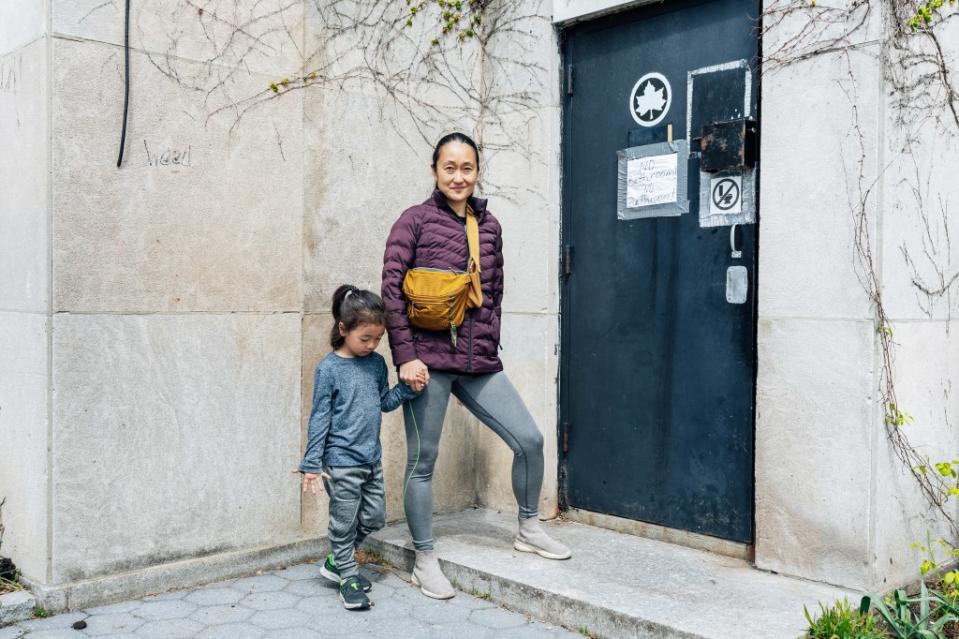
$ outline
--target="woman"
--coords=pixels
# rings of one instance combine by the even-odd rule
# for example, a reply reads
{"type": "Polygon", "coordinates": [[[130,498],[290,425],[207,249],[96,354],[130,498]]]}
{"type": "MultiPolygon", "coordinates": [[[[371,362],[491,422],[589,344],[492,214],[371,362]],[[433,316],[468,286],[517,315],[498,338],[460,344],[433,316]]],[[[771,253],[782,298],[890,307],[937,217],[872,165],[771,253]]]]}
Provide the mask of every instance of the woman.
{"type": "Polygon", "coordinates": [[[473,140],[459,132],[444,136],[434,148],[432,170],[437,188],[428,200],[406,210],[394,224],[386,245],[381,293],[386,306],[389,341],[400,379],[422,393],[404,408],[408,458],[404,487],[404,507],[416,554],[413,579],[425,595],[440,599],[454,597],[454,590],[442,572],[433,551],[431,480],[450,393],[457,397],[470,412],[502,438],[513,451],[512,485],[519,507],[519,523],[514,548],[552,559],[569,559],[571,550],[545,533],[538,520],[538,505],[543,475],[543,438],[527,409],[507,377],[498,356],[503,283],[502,229],[494,216],[486,210],[486,201],[472,197],[479,173],[479,152],[473,140]],[[475,214],[479,229],[479,258],[481,274],[482,306],[469,309],[453,340],[449,331],[424,331],[410,325],[402,286],[407,270],[416,267],[465,272],[469,258],[466,225],[466,215],[475,214]]]}

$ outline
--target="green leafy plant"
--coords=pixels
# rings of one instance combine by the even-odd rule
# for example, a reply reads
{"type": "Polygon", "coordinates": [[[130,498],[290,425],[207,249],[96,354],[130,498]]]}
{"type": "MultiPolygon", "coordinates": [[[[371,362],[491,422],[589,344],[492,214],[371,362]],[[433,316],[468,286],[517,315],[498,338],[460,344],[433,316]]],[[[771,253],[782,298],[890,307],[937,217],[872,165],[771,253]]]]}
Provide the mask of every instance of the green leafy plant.
{"type": "MultiPolygon", "coordinates": [[[[941,561],[937,553],[937,548],[945,554],[947,562],[959,561],[959,550],[952,544],[943,539],[938,539],[934,544],[927,535],[926,544],[912,543],[911,548],[918,551],[922,557],[919,567],[920,573],[924,579],[931,572],[939,568],[941,561]]],[[[959,570],[950,569],[939,576],[939,587],[943,595],[955,603],[959,603],[959,570]]],[[[954,460],[950,462],[934,464],[943,477],[954,477],[959,464],[954,460]]],[[[959,489],[955,486],[951,486],[948,492],[949,498],[959,493],[959,489]]]]}
{"type": "Polygon", "coordinates": [[[959,619],[959,603],[954,595],[951,592],[945,591],[932,591],[931,596],[936,600],[938,612],[944,614],[948,613],[954,615],[959,619]]]}
{"type": "Polygon", "coordinates": [[[904,412],[894,403],[887,404],[887,412],[885,418],[886,425],[897,427],[906,425],[912,422],[914,418],[908,413],[904,412]]]}
{"type": "Polygon", "coordinates": [[[34,618],[45,618],[50,615],[49,611],[42,606],[37,606],[33,611],[34,618]]]}
{"type": "Polygon", "coordinates": [[[804,612],[808,625],[807,636],[811,639],[884,639],[889,636],[885,631],[877,626],[875,618],[864,611],[853,609],[848,600],[842,600],[829,607],[820,603],[820,614],[814,618],[808,609],[804,606],[804,612]]]}
{"type": "Polygon", "coordinates": [[[919,595],[915,597],[908,597],[904,590],[897,590],[884,599],[872,594],[863,597],[859,612],[865,612],[874,608],[897,639],[946,639],[945,626],[959,620],[957,616],[941,606],[942,600],[939,593],[930,594],[924,582],[921,582],[919,595]]]}
{"type": "Polygon", "coordinates": [[[956,610],[956,606],[959,606],[959,571],[955,570],[950,570],[942,575],[940,581],[941,595],[953,608],[955,614],[959,615],[959,610],[956,610]]]}
{"type": "MultiPolygon", "coordinates": [[[[455,34],[457,39],[462,42],[476,35],[476,30],[482,22],[482,14],[490,0],[406,0],[409,11],[406,21],[406,26],[411,27],[417,17],[423,14],[429,7],[433,6],[437,7],[442,35],[455,34]]],[[[431,41],[434,46],[439,44],[440,38],[436,37],[431,41]]]]}
{"type": "Polygon", "coordinates": [[[492,601],[492,597],[491,592],[487,591],[481,591],[475,588],[471,588],[470,594],[475,597],[488,601],[492,601]]]}
{"type": "Polygon", "coordinates": [[[917,5],[915,14],[907,21],[907,25],[915,31],[921,28],[930,26],[936,13],[940,13],[942,8],[947,2],[950,6],[955,5],[956,0],[928,0],[917,5]]]}

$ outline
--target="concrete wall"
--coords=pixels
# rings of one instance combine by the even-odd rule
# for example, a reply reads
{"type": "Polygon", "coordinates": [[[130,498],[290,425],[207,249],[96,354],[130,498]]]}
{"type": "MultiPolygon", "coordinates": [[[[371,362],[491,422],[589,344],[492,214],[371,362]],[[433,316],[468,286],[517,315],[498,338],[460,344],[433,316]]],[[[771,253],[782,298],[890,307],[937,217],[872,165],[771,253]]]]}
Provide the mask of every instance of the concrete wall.
{"type": "Polygon", "coordinates": [[[0,499],[7,498],[1,514],[7,530],[0,554],[13,557],[24,574],[41,579],[47,575],[48,513],[49,362],[48,357],[49,322],[48,127],[49,81],[47,12],[43,2],[13,0],[0,6],[0,136],[5,150],[0,157],[0,342],[0,499]]]}
{"type": "Polygon", "coordinates": [[[238,125],[236,111],[216,113],[242,96],[258,93],[298,61],[302,7],[288,3],[261,20],[248,3],[221,2],[205,15],[182,4],[135,3],[131,19],[131,76],[130,115],[123,167],[116,169],[123,96],[122,8],[110,2],[54,2],[52,6],[52,134],[53,270],[51,574],[47,583],[66,584],[186,558],[245,548],[280,545],[301,537],[298,489],[289,472],[300,455],[299,421],[302,300],[302,101],[296,95],[247,114],[238,125]],[[215,44],[222,19],[244,25],[260,39],[252,51],[215,44]],[[285,23],[291,36],[267,33],[285,23]],[[200,23],[212,28],[213,42],[204,38],[200,23]]]}
{"type": "MultiPolygon", "coordinates": [[[[904,429],[912,443],[935,461],[952,459],[956,443],[955,402],[948,394],[959,373],[950,310],[956,293],[946,294],[924,313],[914,271],[904,259],[903,247],[921,262],[927,279],[936,275],[922,248],[931,246],[940,271],[955,272],[959,248],[950,246],[938,203],[954,201],[959,192],[953,178],[958,163],[944,151],[957,137],[955,123],[939,129],[932,120],[903,126],[892,106],[892,88],[881,67],[884,34],[877,3],[865,27],[854,34],[852,50],[813,58],[767,73],[763,82],[762,214],[760,268],[756,446],[756,563],[759,567],[862,589],[887,588],[916,578],[919,559],[909,544],[951,535],[930,511],[916,484],[887,441],[881,398],[883,367],[874,309],[864,291],[865,270],[855,256],[856,228],[853,212],[864,202],[867,223],[858,239],[871,255],[894,336],[895,379],[900,406],[916,418],[904,429]],[[926,233],[923,215],[932,219],[931,234],[926,233]],[[829,114],[825,117],[796,117],[796,113],[829,114]],[[914,188],[926,194],[924,203],[916,200],[914,188]]],[[[797,31],[805,17],[800,12],[763,39],[767,54],[797,31]]],[[[946,51],[953,61],[957,50],[946,51]]]]}
{"type": "MultiPolygon", "coordinates": [[[[326,496],[302,496],[291,472],[302,454],[315,363],[328,350],[329,296],[344,281],[378,290],[383,247],[390,225],[403,209],[428,197],[433,187],[428,167],[432,141],[453,128],[474,132],[487,148],[483,187],[506,231],[507,283],[504,340],[506,366],[547,436],[547,482],[543,492],[542,513],[555,514],[556,247],[558,235],[558,100],[554,85],[556,49],[546,3],[527,17],[528,36],[494,39],[482,53],[475,42],[450,46],[447,79],[462,75],[496,96],[529,90],[529,106],[485,119],[452,88],[430,87],[431,66],[423,64],[407,80],[438,107],[427,124],[396,104],[369,75],[345,84],[320,82],[306,90],[272,92],[270,84],[318,70],[327,78],[355,66],[356,32],[340,39],[317,12],[326,4],[300,1],[188,3],[133,2],[129,118],[123,166],[116,168],[123,100],[123,3],[51,0],[48,8],[4,7],[3,28],[2,140],[23,152],[0,160],[4,188],[0,205],[5,225],[3,259],[1,447],[17,451],[17,463],[0,465],[0,495],[7,494],[5,554],[13,555],[31,583],[67,596],[49,601],[73,606],[92,596],[78,582],[103,583],[110,597],[164,579],[153,568],[184,559],[226,557],[229,551],[293,547],[301,540],[326,535],[326,496]],[[545,77],[515,76],[503,65],[506,56],[535,56],[545,77]]],[[[509,475],[511,452],[452,401],[435,482],[436,511],[459,510],[479,503],[515,510],[509,475]]],[[[383,419],[389,519],[402,518],[401,489],[406,453],[401,415],[383,419]]],[[[417,54],[409,41],[384,61],[402,67],[417,54]]],[[[419,25],[407,33],[428,51],[433,28],[419,25]]],[[[193,566],[183,579],[203,577],[193,566]]]]}
{"type": "MultiPolygon", "coordinates": [[[[884,299],[894,338],[894,366],[898,404],[914,418],[904,429],[913,445],[933,462],[953,460],[959,443],[959,406],[952,390],[959,381],[959,324],[955,318],[959,296],[959,246],[951,239],[958,230],[959,185],[955,179],[959,164],[954,152],[959,138],[959,123],[950,118],[938,122],[915,113],[901,112],[889,103],[882,115],[878,166],[884,167],[879,196],[882,204],[877,239],[884,299]],[[928,296],[922,289],[940,292],[928,296]]],[[[895,583],[914,576],[919,559],[909,548],[910,543],[943,537],[955,543],[955,536],[939,518],[916,506],[925,502],[911,476],[881,438],[876,449],[874,489],[876,514],[874,526],[875,562],[873,584],[895,583]]],[[[959,29],[953,20],[937,30],[950,69],[959,64],[959,29]]],[[[959,512],[954,497],[949,512],[954,519],[959,512]]],[[[883,92],[888,94],[890,82],[885,82],[883,92]]]]}
{"type": "MultiPolygon", "coordinates": [[[[847,182],[858,156],[858,140],[848,135],[855,125],[851,106],[856,105],[864,135],[866,174],[876,176],[879,119],[877,74],[872,50],[855,51],[851,56],[836,55],[801,63],[766,77],[763,86],[762,156],[756,447],[756,563],[761,567],[844,585],[866,587],[870,580],[870,554],[872,458],[879,443],[873,312],[855,271],[853,218],[849,203],[858,201],[858,187],[847,182]],[[833,114],[827,119],[796,119],[793,113],[826,108],[833,114]],[[790,89],[802,78],[807,88],[800,97],[790,89]],[[854,95],[851,77],[863,83],[854,95]]],[[[876,205],[869,203],[870,238],[875,239],[876,205]]]]}

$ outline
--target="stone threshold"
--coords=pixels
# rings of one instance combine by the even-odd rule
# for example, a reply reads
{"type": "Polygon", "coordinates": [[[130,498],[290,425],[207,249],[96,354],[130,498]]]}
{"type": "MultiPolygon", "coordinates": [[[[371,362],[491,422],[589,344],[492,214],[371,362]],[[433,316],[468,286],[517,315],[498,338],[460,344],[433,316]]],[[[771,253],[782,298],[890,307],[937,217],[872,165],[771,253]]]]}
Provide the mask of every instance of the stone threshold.
{"type": "Polygon", "coordinates": [[[672,528],[574,508],[570,508],[563,513],[563,519],[602,528],[715,553],[752,562],[754,555],[753,546],[672,528]]]}
{"type": "Polygon", "coordinates": [[[54,585],[48,585],[25,579],[21,580],[30,590],[44,608],[53,613],[84,609],[163,592],[173,589],[181,590],[224,580],[248,576],[261,572],[315,560],[326,555],[328,547],[326,537],[302,539],[279,545],[243,549],[176,561],[117,574],[54,585]]]}
{"type": "MultiPolygon", "coordinates": [[[[459,590],[490,599],[513,610],[599,638],[754,639],[798,639],[805,630],[803,605],[818,610],[817,602],[829,603],[845,597],[857,602],[861,593],[822,584],[760,571],[744,560],[564,520],[543,522],[550,533],[573,548],[573,559],[555,562],[512,549],[516,524],[514,516],[483,509],[475,509],[434,517],[435,549],[446,574],[459,590]]],[[[365,543],[402,571],[410,572],[414,555],[404,521],[373,534],[365,543]]]]}

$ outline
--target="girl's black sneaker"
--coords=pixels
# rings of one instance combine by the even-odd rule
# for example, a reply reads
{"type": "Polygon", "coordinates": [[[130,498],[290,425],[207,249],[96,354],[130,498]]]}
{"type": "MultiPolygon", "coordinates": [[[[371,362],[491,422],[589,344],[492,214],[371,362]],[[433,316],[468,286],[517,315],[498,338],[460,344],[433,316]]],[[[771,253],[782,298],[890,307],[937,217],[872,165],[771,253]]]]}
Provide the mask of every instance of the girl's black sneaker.
{"type": "Polygon", "coordinates": [[[339,597],[344,607],[350,610],[358,610],[367,609],[371,606],[370,601],[363,591],[361,586],[357,577],[353,576],[347,578],[341,582],[339,589],[339,597]]]}
{"type": "MultiPolygon", "coordinates": [[[[320,572],[322,576],[331,581],[338,583],[341,581],[339,571],[335,563],[334,557],[331,552],[326,558],[325,562],[321,567],[320,572]]],[[[361,574],[358,573],[356,577],[358,580],[363,591],[368,593],[372,589],[372,585],[370,581],[361,574]]]]}

